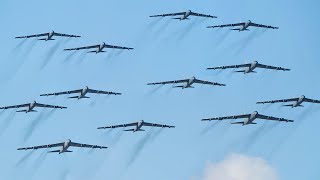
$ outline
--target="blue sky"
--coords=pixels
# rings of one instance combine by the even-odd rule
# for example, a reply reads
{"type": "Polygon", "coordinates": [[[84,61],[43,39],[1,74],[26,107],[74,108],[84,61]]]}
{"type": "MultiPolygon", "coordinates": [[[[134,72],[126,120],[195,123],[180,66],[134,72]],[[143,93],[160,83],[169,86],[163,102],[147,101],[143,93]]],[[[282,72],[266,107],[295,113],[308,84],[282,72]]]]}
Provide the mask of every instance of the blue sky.
{"type": "Polygon", "coordinates": [[[207,162],[216,162],[225,158],[228,154],[235,153],[263,158],[276,170],[280,179],[318,179],[319,146],[315,135],[320,124],[317,120],[320,106],[305,104],[306,108],[281,108],[280,104],[269,106],[255,105],[255,101],[283,98],[289,98],[303,94],[310,98],[320,99],[317,93],[320,89],[317,79],[319,75],[318,48],[320,26],[317,22],[319,2],[314,0],[298,1],[247,1],[211,1],[201,2],[176,0],[171,2],[142,0],[134,1],[115,1],[107,0],[77,1],[1,0],[0,7],[1,32],[0,39],[1,91],[0,106],[24,103],[35,100],[39,102],[68,106],[69,109],[52,111],[39,109],[39,113],[19,114],[12,111],[1,112],[0,133],[2,152],[0,156],[1,179],[92,179],[96,180],[109,179],[157,179],[175,180],[201,176],[207,162]],[[258,121],[259,125],[242,127],[229,125],[229,122],[221,122],[212,126],[213,122],[200,122],[201,118],[248,113],[255,110],[263,114],[294,119],[295,123],[289,124],[258,121]],[[106,151],[74,149],[75,153],[59,155],[55,154],[46,155],[46,151],[26,152],[15,151],[18,147],[38,145],[63,141],[68,138],[77,142],[110,146],[106,151]],[[206,67],[242,63],[254,60],[267,64],[291,68],[291,72],[278,72],[261,70],[256,74],[245,75],[232,73],[228,70],[221,72],[206,71],[206,67]],[[154,129],[141,133],[122,133],[121,129],[112,131],[99,131],[95,127],[130,122],[142,119],[152,122],[176,125],[175,129],[158,130],[154,129]],[[41,93],[78,89],[87,85],[91,88],[121,92],[122,96],[103,97],[92,95],[92,98],[79,101],[63,97],[39,97],[41,93]],[[187,78],[192,77],[228,84],[225,87],[198,86],[192,90],[171,89],[169,85],[158,88],[145,86],[149,82],[187,78]],[[110,51],[104,54],[92,54],[63,52],[63,48],[97,44],[102,42],[136,48],[132,51],[110,51]],[[279,30],[262,30],[253,28],[248,32],[231,32],[226,29],[207,29],[206,26],[250,20],[257,23],[279,26],[279,30]],[[59,32],[81,35],[83,38],[45,42],[29,39],[25,41],[14,39],[15,36],[48,32],[52,30],[59,32]],[[189,9],[198,12],[218,16],[218,19],[206,19],[194,18],[189,21],[177,21],[165,18],[151,19],[148,15],[184,11],[189,9]]]}

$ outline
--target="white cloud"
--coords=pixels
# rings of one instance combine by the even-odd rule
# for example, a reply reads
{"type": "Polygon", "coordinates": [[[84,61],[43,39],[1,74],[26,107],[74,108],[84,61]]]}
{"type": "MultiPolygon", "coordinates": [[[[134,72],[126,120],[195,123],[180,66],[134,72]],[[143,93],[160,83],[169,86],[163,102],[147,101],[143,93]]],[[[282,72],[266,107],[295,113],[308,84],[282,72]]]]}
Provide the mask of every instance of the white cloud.
{"type": "Polygon", "coordinates": [[[231,154],[225,159],[220,162],[216,163],[208,163],[203,176],[202,180],[279,180],[276,172],[266,161],[261,158],[257,157],[252,157],[236,154],[231,154]]]}

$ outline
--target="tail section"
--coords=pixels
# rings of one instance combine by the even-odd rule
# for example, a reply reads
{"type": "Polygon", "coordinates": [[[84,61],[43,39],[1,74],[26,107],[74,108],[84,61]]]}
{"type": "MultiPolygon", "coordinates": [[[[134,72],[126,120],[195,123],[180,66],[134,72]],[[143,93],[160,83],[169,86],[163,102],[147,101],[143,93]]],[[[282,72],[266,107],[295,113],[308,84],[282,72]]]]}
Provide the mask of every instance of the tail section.
{"type": "Polygon", "coordinates": [[[52,151],[48,151],[48,153],[60,153],[60,150],[54,150],[52,151]]]}
{"type": "Polygon", "coordinates": [[[92,50],[94,51],[89,51],[86,53],[97,53],[95,54],[105,52],[107,51],[98,51],[92,50]]]}
{"type": "Polygon", "coordinates": [[[293,107],[291,108],[298,107],[305,107],[303,105],[299,105],[295,106],[292,104],[287,104],[282,106],[293,107]]]}
{"type": "Polygon", "coordinates": [[[79,99],[79,96],[72,96],[70,97],[67,98],[75,98],[79,99]]]}
{"type": "Polygon", "coordinates": [[[27,112],[27,110],[17,110],[19,111],[15,111],[18,112],[27,112]]]}
{"type": "Polygon", "coordinates": [[[173,88],[183,88],[185,86],[173,86],[173,88]]]}
{"type": "Polygon", "coordinates": [[[244,73],[245,73],[245,70],[240,70],[236,71],[233,72],[244,73]]]}
{"type": "MultiPolygon", "coordinates": [[[[123,131],[130,131],[135,132],[135,129],[127,129],[125,130],[123,131]]],[[[144,131],[146,130],[140,129],[136,130],[139,131],[144,131]]]]}
{"type": "Polygon", "coordinates": [[[254,122],[253,122],[246,124],[242,121],[243,122],[235,122],[230,124],[241,124],[242,126],[247,125],[254,124],[258,124],[254,122]]]}
{"type": "Polygon", "coordinates": [[[50,40],[54,40],[56,39],[52,39],[40,38],[42,39],[37,39],[39,40],[46,41],[50,40]]]}
{"type": "Polygon", "coordinates": [[[24,113],[33,112],[38,112],[35,110],[28,111],[26,110],[19,110],[15,112],[26,112],[24,113]]]}
{"type": "Polygon", "coordinates": [[[67,152],[72,152],[74,151],[67,150],[62,152],[59,150],[54,150],[52,151],[47,152],[50,153],[59,153],[59,154],[67,152]]]}
{"type": "Polygon", "coordinates": [[[243,31],[251,31],[248,29],[244,29],[236,28],[234,28],[229,30],[231,30],[240,31],[238,32],[243,31]]]}
{"type": "Polygon", "coordinates": [[[240,124],[244,125],[244,122],[242,121],[240,122],[234,122],[230,124],[240,124]]]}

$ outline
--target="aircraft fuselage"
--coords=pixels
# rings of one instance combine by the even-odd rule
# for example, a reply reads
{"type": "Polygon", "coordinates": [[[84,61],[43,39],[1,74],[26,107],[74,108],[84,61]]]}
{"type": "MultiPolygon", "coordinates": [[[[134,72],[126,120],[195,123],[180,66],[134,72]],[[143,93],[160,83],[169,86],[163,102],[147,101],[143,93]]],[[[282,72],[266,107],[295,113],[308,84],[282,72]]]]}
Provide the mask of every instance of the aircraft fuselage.
{"type": "Polygon", "coordinates": [[[62,147],[59,152],[59,154],[66,152],[70,146],[71,140],[69,139],[66,141],[65,141],[62,147]]]}
{"type": "Polygon", "coordinates": [[[189,15],[190,17],[191,10],[189,10],[185,12],[184,15],[181,16],[180,20],[184,20],[188,19],[189,15]]]}
{"type": "Polygon", "coordinates": [[[254,112],[250,114],[250,117],[245,119],[243,123],[243,125],[245,125],[252,124],[254,120],[255,120],[258,113],[259,112],[255,111],[254,112]]]}
{"type": "Polygon", "coordinates": [[[246,22],[243,24],[243,25],[238,28],[240,29],[233,29],[236,30],[242,31],[249,30],[247,28],[251,25],[251,21],[250,20],[246,22]]]}
{"type": "Polygon", "coordinates": [[[257,67],[258,62],[257,61],[253,61],[255,62],[251,63],[250,67],[246,68],[245,67],[244,74],[248,73],[252,73],[256,71],[253,70],[257,67]]]}
{"type": "Polygon", "coordinates": [[[84,89],[81,90],[83,91],[81,91],[79,96],[78,99],[84,98],[87,93],[89,88],[88,87],[87,85],[84,89]]]}
{"type": "Polygon", "coordinates": [[[305,96],[303,95],[300,97],[299,97],[298,101],[293,102],[292,107],[296,107],[301,106],[301,105],[303,102],[305,98],[305,96]]]}
{"type": "Polygon", "coordinates": [[[195,77],[193,77],[189,79],[188,82],[185,83],[182,87],[182,89],[187,88],[193,88],[192,85],[193,83],[194,85],[195,77]]]}
{"type": "Polygon", "coordinates": [[[36,105],[36,101],[35,101],[31,103],[30,103],[28,107],[25,112],[27,113],[32,111],[36,105]]]}

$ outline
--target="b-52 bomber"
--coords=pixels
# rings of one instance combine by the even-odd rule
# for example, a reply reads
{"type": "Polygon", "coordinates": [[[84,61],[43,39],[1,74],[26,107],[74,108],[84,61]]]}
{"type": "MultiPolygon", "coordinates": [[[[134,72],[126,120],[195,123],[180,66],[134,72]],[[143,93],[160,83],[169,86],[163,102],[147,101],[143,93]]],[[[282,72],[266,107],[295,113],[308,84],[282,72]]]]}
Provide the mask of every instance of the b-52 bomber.
{"type": "Polygon", "coordinates": [[[67,108],[67,107],[52,105],[42,104],[38,103],[35,101],[31,102],[33,103],[22,104],[20,105],[16,105],[10,106],[0,107],[0,109],[9,109],[16,108],[27,107],[27,109],[23,110],[19,110],[15,112],[26,112],[24,113],[33,112],[37,112],[37,111],[33,109],[36,107],[51,108],[55,109],[58,108],[63,109],[67,108]]]}
{"type": "Polygon", "coordinates": [[[174,16],[179,16],[181,17],[171,18],[173,19],[177,19],[181,21],[182,20],[189,20],[189,18],[187,17],[192,16],[206,17],[209,18],[218,18],[215,16],[208,15],[192,12],[191,10],[187,10],[189,11],[175,13],[163,14],[148,16],[151,17],[159,17],[174,16]]]}
{"type": "Polygon", "coordinates": [[[72,37],[77,38],[82,36],[75,35],[63,34],[52,31],[48,33],[37,34],[35,35],[19,36],[14,38],[28,38],[39,37],[43,37],[45,38],[41,38],[37,40],[42,40],[46,41],[51,40],[56,40],[52,38],[55,36],[66,37],[72,37]]]}
{"type": "Polygon", "coordinates": [[[262,28],[275,29],[280,29],[277,27],[275,27],[267,25],[253,23],[249,20],[245,22],[243,22],[232,24],[228,24],[212,26],[208,26],[207,28],[218,28],[229,27],[233,27],[237,26],[240,28],[233,28],[229,30],[236,30],[240,32],[241,31],[249,31],[249,29],[247,28],[251,27],[249,26],[262,28]]]}
{"type": "Polygon", "coordinates": [[[289,71],[291,70],[286,68],[281,67],[277,67],[268,65],[261,64],[257,62],[259,61],[255,61],[251,63],[242,64],[238,65],[221,66],[217,67],[211,67],[206,69],[209,70],[225,69],[236,68],[244,68],[244,70],[234,71],[237,72],[243,72],[244,74],[251,73],[256,73],[256,71],[253,71],[257,68],[260,68],[276,70],[289,71]]]}
{"type": "Polygon", "coordinates": [[[134,48],[127,47],[123,47],[119,46],[109,45],[104,42],[101,44],[95,45],[82,47],[74,48],[64,49],[64,51],[83,50],[81,49],[97,49],[95,50],[89,51],[86,53],[96,53],[96,54],[98,53],[105,52],[104,50],[105,48],[118,49],[124,49],[131,50],[134,48]]]}
{"type": "Polygon", "coordinates": [[[43,145],[30,147],[20,148],[16,149],[19,150],[34,150],[46,148],[58,147],[62,147],[61,148],[60,150],[55,150],[47,152],[50,153],[59,153],[59,154],[67,152],[74,152],[67,149],[70,147],[78,147],[82,148],[82,147],[86,148],[99,149],[104,149],[108,148],[104,146],[93,145],[77,143],[73,142],[69,139],[64,142],[53,144],[43,145]]]}
{"type": "Polygon", "coordinates": [[[151,123],[146,122],[142,120],[141,121],[132,123],[117,125],[101,127],[96,128],[99,129],[110,129],[124,127],[128,127],[129,125],[129,127],[133,126],[134,128],[130,129],[126,129],[123,131],[130,131],[134,132],[141,131],[146,131],[142,129],[140,129],[144,126],[156,127],[165,128],[174,128],[175,126],[166,125],[151,123]]]}
{"type": "Polygon", "coordinates": [[[146,84],[149,85],[159,85],[170,84],[174,84],[183,83],[184,85],[173,86],[175,87],[184,89],[187,88],[195,88],[191,85],[196,84],[203,84],[212,85],[221,86],[225,86],[225,84],[221,84],[216,82],[212,82],[208,81],[200,80],[194,77],[189,78],[191,79],[186,79],[170,81],[159,82],[151,83],[146,84]]]}
{"type": "Polygon", "coordinates": [[[257,102],[257,104],[273,103],[286,102],[294,102],[291,104],[287,104],[282,106],[288,106],[293,108],[296,107],[303,107],[303,105],[300,105],[304,102],[315,103],[320,103],[320,101],[318,100],[311,99],[307,98],[303,95],[302,96],[294,98],[286,99],[277,100],[265,101],[257,102]]]}
{"type": "Polygon", "coordinates": [[[283,122],[293,122],[293,120],[283,119],[285,118],[280,118],[269,116],[267,116],[260,114],[256,111],[252,112],[254,113],[248,114],[239,115],[231,116],[220,117],[212,118],[202,119],[202,121],[222,120],[231,119],[242,119],[240,118],[246,119],[243,121],[230,123],[233,124],[238,124],[245,125],[254,124],[258,124],[253,121],[257,119],[269,120],[283,122]]]}
{"type": "Polygon", "coordinates": [[[54,93],[44,94],[39,95],[42,96],[54,96],[52,95],[56,96],[60,95],[69,94],[79,93],[80,94],[76,96],[72,96],[68,98],[75,98],[79,99],[86,98],[91,98],[87,96],[85,96],[89,93],[101,94],[112,95],[121,95],[121,93],[112,92],[99,90],[97,90],[91,89],[87,86],[82,89],[67,91],[54,93]]]}

